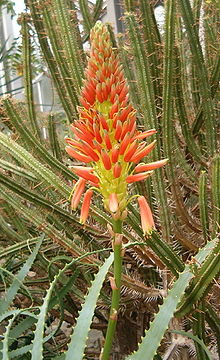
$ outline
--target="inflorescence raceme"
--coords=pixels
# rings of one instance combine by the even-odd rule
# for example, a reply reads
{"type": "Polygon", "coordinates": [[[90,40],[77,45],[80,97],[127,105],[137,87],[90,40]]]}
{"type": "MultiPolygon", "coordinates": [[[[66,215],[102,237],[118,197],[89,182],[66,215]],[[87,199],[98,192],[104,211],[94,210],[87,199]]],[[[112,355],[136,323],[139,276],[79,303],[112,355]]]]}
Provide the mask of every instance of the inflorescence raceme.
{"type": "MultiPolygon", "coordinates": [[[[79,119],[73,123],[71,128],[75,138],[66,138],[67,145],[66,150],[69,155],[82,163],[90,164],[86,166],[73,166],[72,170],[80,177],[75,185],[71,201],[71,209],[76,209],[84,192],[86,184],[92,185],[101,193],[105,209],[113,214],[114,218],[122,218],[125,213],[128,200],[127,188],[128,184],[145,179],[152,174],[153,170],[166,164],[166,159],[147,164],[139,162],[152,151],[156,141],[146,144],[145,139],[157,132],[153,129],[142,132],[136,129],[136,111],[129,101],[128,86],[122,67],[119,62],[118,55],[113,51],[108,30],[99,20],[91,31],[91,50],[85,75],[86,77],[80,99],[82,106],[78,107],[79,119]]],[[[153,218],[149,207],[144,197],[140,196],[138,200],[140,209],[143,231],[148,234],[154,226],[153,218]]],[[[84,224],[88,216],[93,191],[91,187],[85,192],[81,210],[80,222],[84,224]]]]}

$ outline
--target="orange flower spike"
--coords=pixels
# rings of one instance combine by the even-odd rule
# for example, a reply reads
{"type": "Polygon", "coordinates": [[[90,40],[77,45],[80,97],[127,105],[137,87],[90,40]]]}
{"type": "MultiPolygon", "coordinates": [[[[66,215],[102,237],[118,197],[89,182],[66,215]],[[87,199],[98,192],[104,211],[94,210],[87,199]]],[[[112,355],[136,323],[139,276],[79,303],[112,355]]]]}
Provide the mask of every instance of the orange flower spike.
{"type": "Polygon", "coordinates": [[[77,207],[80,201],[80,199],[83,193],[85,188],[86,180],[80,178],[76,184],[75,184],[74,188],[74,192],[71,199],[71,209],[76,210],[77,207]]]}
{"type": "Polygon", "coordinates": [[[146,235],[150,234],[155,227],[155,226],[151,210],[144,196],[139,196],[138,198],[139,208],[140,206],[141,223],[144,234],[144,235],[148,234],[146,235]]]}
{"type": "MultiPolygon", "coordinates": [[[[76,160],[89,165],[82,167],[76,166],[72,167],[73,171],[90,186],[97,187],[102,196],[105,209],[113,213],[117,210],[117,216],[123,218],[128,201],[128,184],[145,179],[152,174],[153,170],[165,165],[167,159],[146,164],[138,164],[138,162],[152,151],[155,145],[155,141],[149,144],[142,140],[156,133],[155,128],[142,132],[136,130],[136,112],[129,100],[129,89],[122,66],[119,62],[119,57],[113,50],[107,26],[98,21],[90,32],[91,48],[87,68],[85,72],[86,78],[83,82],[80,100],[82,105],[77,108],[79,113],[79,119],[74,121],[72,129],[74,135],[73,139],[66,138],[67,145],[66,152],[76,160]]],[[[92,194],[88,189],[83,201],[81,220],[84,223],[87,216],[92,194]]]]}
{"type": "Polygon", "coordinates": [[[83,224],[85,223],[88,217],[89,211],[91,200],[92,194],[93,196],[93,192],[90,188],[89,190],[87,190],[84,196],[81,210],[80,219],[80,223],[83,224]]]}

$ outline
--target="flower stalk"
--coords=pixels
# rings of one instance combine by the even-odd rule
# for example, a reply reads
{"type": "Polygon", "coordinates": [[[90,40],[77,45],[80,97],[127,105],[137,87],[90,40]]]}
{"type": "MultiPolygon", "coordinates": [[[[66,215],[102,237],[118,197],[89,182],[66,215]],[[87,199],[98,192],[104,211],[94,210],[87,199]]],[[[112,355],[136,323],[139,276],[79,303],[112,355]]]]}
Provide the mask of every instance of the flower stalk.
{"type": "Polygon", "coordinates": [[[113,230],[114,234],[113,241],[112,246],[113,244],[114,258],[114,278],[110,280],[112,291],[112,296],[110,312],[108,325],[106,335],[104,347],[101,356],[101,360],[107,360],[109,359],[117,323],[119,305],[120,303],[120,292],[121,284],[122,264],[123,259],[122,238],[122,220],[118,219],[113,222],[113,230]]]}

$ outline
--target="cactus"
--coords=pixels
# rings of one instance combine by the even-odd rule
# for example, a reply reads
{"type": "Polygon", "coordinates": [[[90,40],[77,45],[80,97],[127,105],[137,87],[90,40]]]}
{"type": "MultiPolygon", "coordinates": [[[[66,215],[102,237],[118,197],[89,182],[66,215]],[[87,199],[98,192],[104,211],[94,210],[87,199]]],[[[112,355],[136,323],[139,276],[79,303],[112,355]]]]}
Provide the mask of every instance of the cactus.
{"type": "Polygon", "coordinates": [[[120,359],[155,359],[168,358],[177,350],[181,355],[182,345],[178,338],[188,336],[187,349],[197,354],[198,359],[205,359],[220,351],[217,293],[219,270],[220,197],[219,144],[218,134],[220,125],[217,111],[220,72],[218,18],[220,9],[217,1],[166,0],[164,5],[165,19],[162,33],[155,18],[154,1],[123,1],[123,34],[117,36],[110,24],[104,25],[97,21],[104,11],[102,0],[97,0],[95,4],[82,0],[78,2],[67,0],[25,0],[27,11],[18,18],[21,25],[23,71],[25,96],[22,102],[6,95],[0,98],[0,116],[2,121],[0,130],[0,259],[1,263],[0,290],[2,297],[0,321],[5,328],[0,349],[0,359],[31,357],[35,359],[85,359],[90,356],[86,343],[90,326],[100,328],[107,340],[97,356],[105,360],[115,355],[120,359]],[[36,110],[33,91],[32,52],[32,29],[36,33],[41,53],[64,112],[43,114],[36,110]],[[66,335],[63,343],[58,341],[64,320],[75,330],[70,337],[66,335]],[[149,129],[157,141],[151,145],[143,137],[149,129]],[[52,331],[45,328],[52,317],[59,321],[52,331]],[[83,46],[91,37],[92,48],[91,58],[83,46]],[[151,150],[148,156],[149,163],[136,163],[151,150]],[[134,153],[127,163],[126,152],[133,147],[134,153]],[[42,137],[41,126],[47,127],[48,138],[42,137]],[[125,338],[132,327],[134,341],[125,338]],[[129,126],[132,121],[136,127],[132,138],[129,126]],[[71,160],[65,151],[64,138],[66,134],[67,153],[74,156],[71,160]],[[149,329],[139,345],[143,333],[139,329],[149,329]],[[210,337],[206,336],[204,329],[207,324],[210,337]],[[70,137],[71,123],[75,136],[70,137]],[[109,264],[113,261],[112,249],[115,253],[114,265],[109,264]],[[120,149],[116,163],[114,157],[120,149]],[[85,189],[84,199],[79,198],[85,189]]]}

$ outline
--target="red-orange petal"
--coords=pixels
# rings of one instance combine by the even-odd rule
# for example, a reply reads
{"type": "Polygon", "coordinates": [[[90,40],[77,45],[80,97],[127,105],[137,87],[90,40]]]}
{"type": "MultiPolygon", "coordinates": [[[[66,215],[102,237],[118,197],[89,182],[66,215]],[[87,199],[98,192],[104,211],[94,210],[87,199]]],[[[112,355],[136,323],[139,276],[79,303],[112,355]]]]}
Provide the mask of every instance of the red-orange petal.
{"type": "Polygon", "coordinates": [[[150,176],[152,174],[152,170],[151,172],[149,171],[150,172],[146,172],[133,175],[129,175],[126,179],[127,184],[128,183],[131,183],[143,180],[150,176]]]}
{"type": "Polygon", "coordinates": [[[67,146],[65,149],[68,154],[74,158],[78,160],[83,162],[88,163],[93,161],[93,159],[89,156],[84,155],[76,151],[71,147],[67,146]]]}
{"type": "Polygon", "coordinates": [[[137,162],[144,157],[150,153],[153,149],[155,145],[156,141],[156,140],[154,141],[145,147],[141,150],[136,152],[131,158],[130,161],[135,162],[137,162]]]}
{"type": "Polygon", "coordinates": [[[154,129],[151,129],[143,132],[141,132],[134,136],[132,140],[140,139],[138,140],[140,140],[155,134],[158,132],[154,129]]]}
{"type": "Polygon", "coordinates": [[[69,167],[75,171],[80,170],[86,170],[84,171],[91,172],[91,174],[94,170],[94,169],[93,167],[83,166],[78,165],[74,165],[74,166],[69,167]]]}
{"type": "Polygon", "coordinates": [[[102,138],[100,134],[99,129],[97,124],[94,124],[93,127],[94,132],[96,140],[101,144],[102,142],[102,138]]]}
{"type": "Polygon", "coordinates": [[[111,157],[112,162],[115,163],[118,161],[119,153],[119,148],[117,144],[112,150],[111,157]]]}
{"type": "Polygon", "coordinates": [[[77,183],[76,183],[74,188],[74,192],[71,199],[71,208],[75,211],[80,201],[81,196],[84,191],[86,182],[84,179],[80,178],[77,183]]]}
{"type": "Polygon", "coordinates": [[[144,234],[150,234],[155,227],[155,226],[151,210],[144,196],[140,196],[139,198],[138,196],[138,203],[139,203],[141,219],[141,223],[144,234]]]}
{"type": "Polygon", "coordinates": [[[146,164],[139,164],[135,167],[134,172],[136,173],[148,171],[153,170],[159,168],[163,166],[167,163],[168,159],[165,159],[161,160],[154,162],[146,164]]]}
{"type": "Polygon", "coordinates": [[[110,150],[112,149],[112,144],[108,133],[105,129],[104,131],[104,139],[107,149],[110,150]]]}
{"type": "Polygon", "coordinates": [[[118,120],[116,124],[115,137],[116,140],[119,140],[122,132],[122,125],[121,121],[118,120]]]}
{"type": "Polygon", "coordinates": [[[87,190],[84,196],[81,210],[80,219],[80,223],[83,224],[85,223],[88,217],[89,211],[91,200],[92,194],[93,196],[93,192],[90,188],[89,190],[87,190]]]}
{"type": "Polygon", "coordinates": [[[109,127],[107,123],[105,118],[103,118],[105,117],[101,115],[100,114],[99,119],[102,125],[103,129],[105,129],[105,130],[109,131],[109,127]]]}
{"type": "Polygon", "coordinates": [[[110,170],[111,168],[111,161],[109,156],[104,149],[103,151],[102,149],[101,154],[102,161],[106,170],[110,170]]]}
{"type": "Polygon", "coordinates": [[[116,163],[113,168],[113,174],[115,178],[119,178],[121,174],[122,170],[122,166],[120,164],[116,163]]]}
{"type": "Polygon", "coordinates": [[[76,169],[76,166],[75,169],[74,168],[76,174],[80,177],[84,179],[92,182],[98,184],[99,182],[99,178],[95,175],[91,173],[91,170],[87,170],[86,168],[84,169],[76,169]]]}
{"type": "Polygon", "coordinates": [[[138,147],[138,142],[136,141],[134,141],[125,152],[124,161],[129,162],[131,158],[134,154],[136,151],[138,147]]]}
{"type": "Polygon", "coordinates": [[[93,150],[89,144],[83,141],[83,142],[81,146],[82,150],[94,160],[95,162],[99,160],[99,157],[97,153],[93,150]]]}
{"type": "Polygon", "coordinates": [[[130,133],[127,133],[124,138],[120,145],[119,154],[122,155],[126,152],[125,151],[127,148],[129,144],[131,139],[130,138],[130,133]]]}

